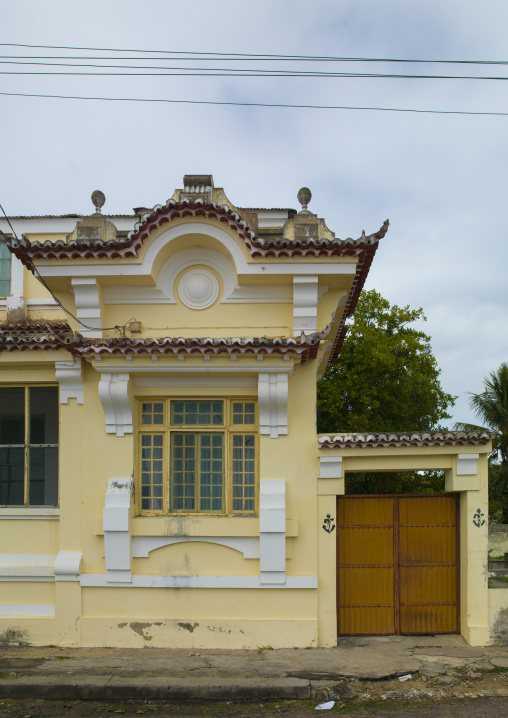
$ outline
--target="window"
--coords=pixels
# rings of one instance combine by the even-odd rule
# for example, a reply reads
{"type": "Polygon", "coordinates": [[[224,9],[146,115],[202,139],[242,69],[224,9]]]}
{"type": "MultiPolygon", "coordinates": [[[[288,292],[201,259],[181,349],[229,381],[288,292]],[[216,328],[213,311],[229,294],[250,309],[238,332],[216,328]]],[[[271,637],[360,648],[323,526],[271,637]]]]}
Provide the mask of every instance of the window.
{"type": "Polygon", "coordinates": [[[58,387],[34,386],[30,387],[0,387],[0,506],[58,506],[58,438],[59,434],[58,387]]]}
{"type": "Polygon", "coordinates": [[[142,513],[199,514],[229,515],[234,514],[253,514],[256,510],[256,458],[257,430],[256,403],[248,400],[156,400],[142,400],[139,405],[139,460],[138,507],[142,513]]]}
{"type": "Polygon", "coordinates": [[[11,255],[7,246],[4,242],[0,242],[0,297],[6,297],[10,295],[11,271],[11,255]]]}

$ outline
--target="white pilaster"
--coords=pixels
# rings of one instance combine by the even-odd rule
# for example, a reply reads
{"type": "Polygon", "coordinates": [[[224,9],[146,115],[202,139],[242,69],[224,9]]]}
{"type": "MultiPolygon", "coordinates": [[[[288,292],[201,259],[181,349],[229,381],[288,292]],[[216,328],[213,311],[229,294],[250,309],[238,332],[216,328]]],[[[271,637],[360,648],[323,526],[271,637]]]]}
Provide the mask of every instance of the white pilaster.
{"type": "Polygon", "coordinates": [[[55,361],[55,375],[60,387],[60,404],[68,404],[69,398],[75,398],[78,404],[83,404],[84,398],[84,390],[81,369],[81,361],[75,358],[70,361],[55,361]]]}
{"type": "Polygon", "coordinates": [[[117,436],[121,437],[128,433],[132,433],[133,427],[132,411],[129,399],[129,381],[130,375],[127,373],[102,373],[98,388],[100,400],[105,414],[106,430],[107,433],[116,433],[117,436]]]}
{"type": "Polygon", "coordinates": [[[287,373],[267,373],[263,372],[258,374],[258,398],[260,422],[260,434],[269,434],[271,438],[276,438],[281,434],[288,434],[287,403],[288,405],[288,377],[287,373]]]}
{"type": "Polygon", "coordinates": [[[95,277],[75,277],[70,280],[74,291],[77,315],[79,320],[91,328],[90,329],[80,326],[79,330],[82,335],[88,337],[102,338],[102,329],[99,288],[95,277]]]}
{"type": "Polygon", "coordinates": [[[130,583],[132,579],[131,568],[131,539],[129,522],[131,514],[131,503],[133,487],[133,480],[129,479],[110,479],[105,497],[105,505],[103,511],[103,522],[105,549],[106,575],[106,583],[130,583]]]}
{"type": "Polygon", "coordinates": [[[285,480],[260,480],[260,584],[285,584],[286,580],[285,568],[286,558],[286,519],[285,480]]]}
{"type": "Polygon", "coordinates": [[[317,314],[318,292],[318,276],[305,276],[297,275],[293,277],[293,333],[297,334],[301,333],[305,334],[312,333],[317,331],[317,314]]]}

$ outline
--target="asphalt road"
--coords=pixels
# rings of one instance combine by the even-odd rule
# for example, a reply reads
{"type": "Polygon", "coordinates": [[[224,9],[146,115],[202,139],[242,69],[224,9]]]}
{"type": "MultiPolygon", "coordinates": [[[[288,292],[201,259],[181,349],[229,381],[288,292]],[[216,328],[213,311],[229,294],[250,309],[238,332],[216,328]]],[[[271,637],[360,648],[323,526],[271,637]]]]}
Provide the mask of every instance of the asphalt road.
{"type": "Polygon", "coordinates": [[[0,702],[0,718],[115,718],[118,714],[125,718],[139,718],[142,714],[149,718],[192,718],[200,716],[207,718],[304,718],[308,716],[366,718],[378,717],[383,718],[468,718],[508,718],[508,698],[482,698],[425,702],[419,701],[376,701],[352,704],[336,704],[331,711],[315,711],[315,701],[294,700],[290,701],[250,702],[224,702],[148,703],[132,701],[125,702],[18,700],[5,699],[0,702]]]}

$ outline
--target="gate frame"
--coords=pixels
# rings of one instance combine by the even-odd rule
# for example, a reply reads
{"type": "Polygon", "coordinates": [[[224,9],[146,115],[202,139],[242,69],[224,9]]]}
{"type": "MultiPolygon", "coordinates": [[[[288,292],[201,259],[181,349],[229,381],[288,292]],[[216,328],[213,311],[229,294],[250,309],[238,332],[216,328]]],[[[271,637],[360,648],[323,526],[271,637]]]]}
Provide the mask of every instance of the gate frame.
{"type": "Polygon", "coordinates": [[[329,531],[336,521],[336,497],[345,494],[345,474],[373,471],[388,472],[430,470],[445,470],[445,491],[459,493],[460,580],[459,585],[460,631],[468,644],[475,646],[490,645],[490,637],[488,607],[488,455],[492,449],[491,442],[469,442],[462,437],[435,445],[425,445],[419,434],[414,442],[408,439],[405,445],[383,444],[378,437],[351,435],[347,439],[362,438],[362,445],[347,446],[347,441],[336,441],[339,437],[319,436],[318,453],[320,468],[318,483],[318,633],[320,646],[336,646],[337,642],[336,541],[334,528],[329,531]],[[325,523],[328,517],[332,523],[325,523]]]}

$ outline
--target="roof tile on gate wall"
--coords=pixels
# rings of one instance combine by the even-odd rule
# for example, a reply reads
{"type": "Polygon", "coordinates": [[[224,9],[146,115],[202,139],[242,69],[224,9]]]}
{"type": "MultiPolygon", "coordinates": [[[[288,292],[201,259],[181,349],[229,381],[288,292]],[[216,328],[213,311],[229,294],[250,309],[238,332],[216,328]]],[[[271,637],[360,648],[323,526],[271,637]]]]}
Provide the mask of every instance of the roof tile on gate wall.
{"type": "Polygon", "coordinates": [[[322,435],[318,437],[318,448],[368,448],[391,447],[432,446],[442,446],[481,445],[487,444],[493,438],[491,432],[478,432],[449,431],[445,432],[393,432],[359,433],[322,435]]]}

